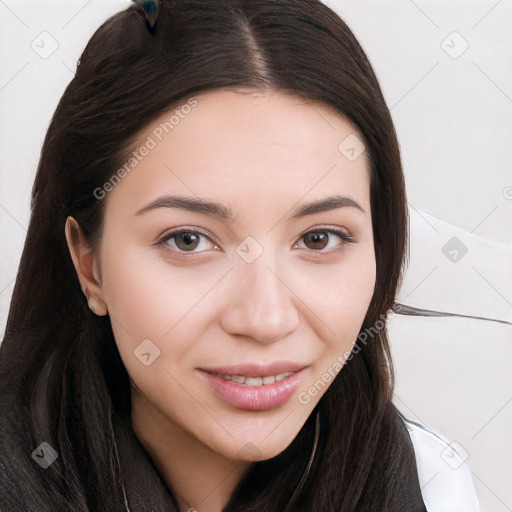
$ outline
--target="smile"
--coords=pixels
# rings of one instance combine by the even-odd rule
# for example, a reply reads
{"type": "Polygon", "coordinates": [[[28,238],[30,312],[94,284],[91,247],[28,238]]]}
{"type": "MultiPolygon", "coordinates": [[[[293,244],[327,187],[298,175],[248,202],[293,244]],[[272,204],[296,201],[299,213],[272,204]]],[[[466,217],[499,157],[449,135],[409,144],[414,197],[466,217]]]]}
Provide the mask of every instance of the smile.
{"type": "Polygon", "coordinates": [[[200,376],[213,393],[224,402],[238,409],[250,411],[262,411],[274,409],[285,404],[297,390],[304,378],[304,367],[292,367],[288,366],[288,371],[283,371],[284,368],[274,369],[269,369],[240,367],[232,368],[232,373],[226,373],[227,368],[220,371],[198,369],[200,376]]]}
{"type": "Polygon", "coordinates": [[[242,375],[238,375],[220,374],[213,372],[210,373],[225,380],[230,380],[239,384],[243,384],[247,386],[252,386],[256,387],[273,384],[282,380],[293,374],[295,372],[287,372],[281,373],[277,375],[271,375],[263,377],[259,376],[253,377],[246,377],[242,375]]]}

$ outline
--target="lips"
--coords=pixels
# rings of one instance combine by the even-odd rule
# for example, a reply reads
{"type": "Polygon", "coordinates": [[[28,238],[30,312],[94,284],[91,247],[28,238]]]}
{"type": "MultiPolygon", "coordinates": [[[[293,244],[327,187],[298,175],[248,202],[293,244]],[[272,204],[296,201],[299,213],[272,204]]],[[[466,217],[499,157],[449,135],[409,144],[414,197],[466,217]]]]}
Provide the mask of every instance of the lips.
{"type": "Polygon", "coordinates": [[[198,370],[201,376],[215,393],[219,397],[224,401],[237,408],[252,411],[258,411],[269,410],[283,405],[296,390],[302,380],[305,366],[298,363],[282,361],[269,364],[243,364],[203,369],[198,370]]]}

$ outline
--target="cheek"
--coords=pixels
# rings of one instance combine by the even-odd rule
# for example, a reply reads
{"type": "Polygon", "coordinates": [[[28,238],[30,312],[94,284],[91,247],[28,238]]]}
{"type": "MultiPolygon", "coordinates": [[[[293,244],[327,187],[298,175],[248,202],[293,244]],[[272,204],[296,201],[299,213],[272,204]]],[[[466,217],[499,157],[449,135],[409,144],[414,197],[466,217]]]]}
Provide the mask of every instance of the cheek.
{"type": "Polygon", "coordinates": [[[304,291],[308,304],[324,323],[330,338],[343,339],[357,335],[374,293],[376,271],[375,258],[372,250],[366,253],[353,251],[343,264],[333,266],[330,270],[327,266],[314,280],[309,280],[307,285],[309,289],[304,291]],[[315,287],[310,285],[316,283],[315,287]]]}
{"type": "Polygon", "coordinates": [[[315,288],[315,293],[309,295],[311,302],[307,302],[314,314],[310,316],[310,322],[316,326],[316,334],[323,343],[318,353],[318,358],[312,368],[311,377],[302,392],[309,393],[312,389],[312,394],[308,395],[312,399],[319,400],[332,382],[333,378],[341,369],[344,363],[350,355],[358,336],[374,292],[376,270],[373,250],[365,253],[355,251],[349,265],[348,257],[345,265],[341,265],[334,270],[330,274],[319,281],[323,284],[322,288],[315,288]],[[322,385],[317,385],[320,380],[322,385]],[[318,318],[314,319],[315,314],[318,318]]]}
{"type": "Polygon", "coordinates": [[[200,327],[200,302],[211,286],[208,281],[195,273],[194,277],[183,268],[176,268],[148,256],[147,252],[125,249],[122,258],[115,259],[115,265],[109,265],[103,284],[103,291],[108,307],[115,339],[127,368],[133,363],[134,353],[143,340],[149,339],[161,352],[172,350],[172,361],[178,364],[191,347],[192,331],[200,327]],[[172,338],[172,346],[168,343],[172,338]]]}

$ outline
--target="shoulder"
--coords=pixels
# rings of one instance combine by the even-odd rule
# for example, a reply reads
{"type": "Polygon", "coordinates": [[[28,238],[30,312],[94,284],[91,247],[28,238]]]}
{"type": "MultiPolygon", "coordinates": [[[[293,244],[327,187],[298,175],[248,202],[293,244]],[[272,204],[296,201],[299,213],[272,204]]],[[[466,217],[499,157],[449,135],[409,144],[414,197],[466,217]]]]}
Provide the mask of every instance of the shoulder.
{"type": "Polygon", "coordinates": [[[415,453],[419,480],[423,499],[429,512],[480,512],[480,507],[471,475],[470,467],[467,461],[467,456],[462,447],[455,442],[449,443],[435,433],[424,426],[402,417],[412,441],[415,453]]]}

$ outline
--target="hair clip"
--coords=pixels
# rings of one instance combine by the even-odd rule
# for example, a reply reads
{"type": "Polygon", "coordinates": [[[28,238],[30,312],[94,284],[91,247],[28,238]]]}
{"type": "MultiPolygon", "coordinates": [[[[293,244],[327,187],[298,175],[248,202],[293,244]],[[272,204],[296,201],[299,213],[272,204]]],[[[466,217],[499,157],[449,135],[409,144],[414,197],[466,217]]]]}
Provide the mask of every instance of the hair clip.
{"type": "Polygon", "coordinates": [[[160,6],[161,0],[132,0],[137,6],[143,15],[150,29],[153,30],[158,18],[160,11],[160,6]]]}

